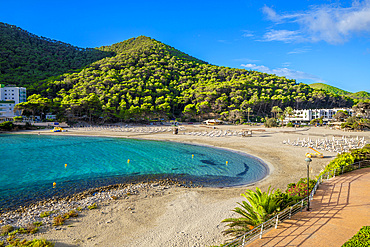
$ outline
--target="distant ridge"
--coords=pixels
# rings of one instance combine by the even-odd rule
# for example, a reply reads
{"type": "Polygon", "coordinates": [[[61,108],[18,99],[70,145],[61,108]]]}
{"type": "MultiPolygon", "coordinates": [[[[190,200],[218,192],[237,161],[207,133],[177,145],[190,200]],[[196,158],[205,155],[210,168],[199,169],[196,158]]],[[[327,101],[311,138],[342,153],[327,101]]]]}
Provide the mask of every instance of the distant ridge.
{"type": "Polygon", "coordinates": [[[336,95],[345,96],[349,97],[353,99],[362,100],[370,99],[370,93],[363,91],[361,91],[354,93],[349,92],[330,85],[322,83],[312,83],[314,84],[309,84],[310,87],[315,89],[324,90],[328,92],[336,95]]]}
{"type": "Polygon", "coordinates": [[[16,84],[19,86],[26,86],[29,90],[33,88],[35,83],[53,76],[57,76],[67,72],[74,72],[78,71],[87,65],[106,57],[114,56],[114,52],[107,52],[92,48],[82,48],[74,46],[70,44],[48,38],[38,36],[16,26],[0,22],[0,82],[4,84],[16,84]]]}

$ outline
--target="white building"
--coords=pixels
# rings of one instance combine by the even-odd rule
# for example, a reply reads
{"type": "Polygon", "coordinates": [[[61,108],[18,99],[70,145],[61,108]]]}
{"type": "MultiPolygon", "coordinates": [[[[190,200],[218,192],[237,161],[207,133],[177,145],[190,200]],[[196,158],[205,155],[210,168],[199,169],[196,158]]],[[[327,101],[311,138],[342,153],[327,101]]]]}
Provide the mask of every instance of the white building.
{"type": "Polygon", "coordinates": [[[6,86],[2,84],[0,84],[0,121],[12,121],[14,116],[20,116],[20,114],[14,112],[14,106],[19,103],[26,102],[26,88],[21,87],[17,87],[13,85],[10,85],[6,86]]]}
{"type": "Polygon", "coordinates": [[[294,114],[290,117],[287,116],[284,120],[284,123],[291,122],[309,122],[314,119],[317,119],[322,117],[324,122],[328,122],[332,120],[334,115],[339,111],[342,110],[342,111],[346,111],[350,114],[348,115],[351,116],[355,113],[354,112],[351,108],[337,108],[333,109],[308,109],[294,110],[294,114]]]}

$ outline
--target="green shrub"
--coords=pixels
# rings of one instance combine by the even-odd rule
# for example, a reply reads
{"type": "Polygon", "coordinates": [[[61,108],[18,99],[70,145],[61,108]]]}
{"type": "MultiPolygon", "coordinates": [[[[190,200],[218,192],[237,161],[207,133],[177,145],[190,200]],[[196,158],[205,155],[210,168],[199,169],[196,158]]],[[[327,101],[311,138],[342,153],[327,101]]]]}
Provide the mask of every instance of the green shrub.
{"type": "Polygon", "coordinates": [[[73,210],[69,211],[69,212],[64,214],[63,216],[65,219],[69,219],[71,217],[78,217],[78,215],[76,211],[74,210],[73,210]]]}
{"type": "Polygon", "coordinates": [[[13,118],[14,122],[20,122],[24,119],[23,118],[22,116],[16,116],[14,117],[13,118]]]}
{"type": "Polygon", "coordinates": [[[35,239],[31,241],[16,239],[13,237],[14,238],[9,238],[7,239],[10,244],[9,247],[15,246],[20,247],[54,247],[54,244],[44,239],[35,239]]]}
{"type": "Polygon", "coordinates": [[[352,237],[352,238],[342,245],[342,247],[361,247],[370,246],[370,226],[363,226],[359,231],[359,232],[352,237]]]}
{"type": "Polygon", "coordinates": [[[355,157],[350,153],[345,153],[341,154],[338,154],[336,158],[329,163],[325,168],[325,169],[322,173],[322,174],[338,168],[345,167],[344,171],[348,171],[352,170],[352,167],[346,167],[349,165],[353,164],[355,160],[355,157]]]}
{"type": "Polygon", "coordinates": [[[18,228],[20,229],[13,230],[13,231],[8,233],[8,236],[12,236],[18,234],[18,233],[21,234],[27,234],[28,232],[27,230],[23,228],[18,228]]]}
{"type": "Polygon", "coordinates": [[[53,222],[53,226],[59,226],[63,225],[66,219],[64,218],[60,215],[59,215],[55,217],[54,216],[53,222]]]}
{"type": "Polygon", "coordinates": [[[5,122],[0,123],[0,130],[4,130],[8,131],[13,129],[14,127],[14,126],[13,122],[9,121],[5,121],[5,122]]]}
{"type": "Polygon", "coordinates": [[[96,209],[97,207],[96,203],[92,203],[94,204],[88,206],[88,209],[93,210],[91,209],[96,209]]]}
{"type": "Polygon", "coordinates": [[[32,224],[37,227],[39,227],[43,225],[43,222],[39,221],[35,222],[32,223],[32,224]]]}
{"type": "Polygon", "coordinates": [[[294,127],[293,123],[289,122],[289,124],[288,122],[286,126],[289,127],[294,127]]]}
{"type": "Polygon", "coordinates": [[[278,126],[278,122],[277,121],[275,118],[266,118],[266,122],[264,123],[265,127],[269,128],[273,127],[277,127],[278,126]]]}
{"type": "Polygon", "coordinates": [[[351,151],[351,153],[355,158],[356,163],[358,161],[369,159],[370,159],[370,144],[366,144],[363,148],[359,149],[355,149],[351,151]]]}
{"type": "MultiPolygon", "coordinates": [[[[307,178],[301,178],[298,182],[297,184],[293,183],[288,184],[287,188],[288,187],[286,191],[287,195],[292,196],[292,197],[297,196],[301,199],[307,196],[307,178]]],[[[312,189],[316,184],[316,180],[312,180],[310,178],[309,186],[311,192],[312,189]]]]}
{"type": "Polygon", "coordinates": [[[1,231],[1,235],[5,235],[13,231],[14,229],[14,227],[10,225],[4,225],[6,226],[2,226],[1,231]]]}
{"type": "Polygon", "coordinates": [[[47,217],[51,215],[52,211],[46,211],[40,214],[41,219],[42,218],[47,217]]]}
{"type": "Polygon", "coordinates": [[[34,234],[38,232],[39,230],[40,229],[36,227],[29,230],[29,232],[30,234],[34,234]]]}

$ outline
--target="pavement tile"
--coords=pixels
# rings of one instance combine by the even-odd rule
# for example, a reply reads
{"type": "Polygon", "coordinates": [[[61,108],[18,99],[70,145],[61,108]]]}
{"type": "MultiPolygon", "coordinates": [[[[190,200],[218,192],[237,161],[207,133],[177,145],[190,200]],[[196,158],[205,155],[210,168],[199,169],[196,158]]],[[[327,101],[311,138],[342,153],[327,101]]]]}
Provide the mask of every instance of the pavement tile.
{"type": "Polygon", "coordinates": [[[262,238],[254,241],[247,246],[292,246],[313,247],[329,246],[331,247],[340,246],[358,232],[361,227],[365,225],[370,225],[370,189],[370,167],[364,169],[356,170],[336,177],[329,180],[325,180],[318,190],[312,201],[312,206],[311,211],[304,211],[294,215],[291,219],[279,224],[278,229],[273,229],[265,233],[262,238]]]}

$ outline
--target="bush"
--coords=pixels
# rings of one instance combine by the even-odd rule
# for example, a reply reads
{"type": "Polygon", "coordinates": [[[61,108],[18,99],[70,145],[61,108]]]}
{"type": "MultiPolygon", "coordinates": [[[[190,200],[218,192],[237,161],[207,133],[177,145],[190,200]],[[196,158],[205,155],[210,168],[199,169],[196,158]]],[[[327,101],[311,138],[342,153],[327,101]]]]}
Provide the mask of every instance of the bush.
{"type": "Polygon", "coordinates": [[[59,215],[55,217],[54,216],[53,222],[53,226],[59,226],[63,225],[66,219],[64,218],[60,215],[59,215]]]}
{"type": "Polygon", "coordinates": [[[289,127],[294,127],[293,123],[289,122],[289,124],[288,122],[286,126],[289,127]]]}
{"type": "Polygon", "coordinates": [[[24,119],[23,118],[22,116],[16,116],[14,117],[13,118],[14,122],[20,122],[24,119]]]}
{"type": "Polygon", "coordinates": [[[40,214],[41,219],[42,218],[47,217],[51,215],[52,211],[46,211],[40,214]]]}
{"type": "Polygon", "coordinates": [[[32,223],[32,224],[37,227],[39,227],[43,225],[43,223],[39,221],[35,222],[32,223]]]}
{"type": "Polygon", "coordinates": [[[92,203],[94,204],[88,206],[88,209],[93,210],[91,209],[96,209],[97,207],[96,203],[92,203]]]}
{"type": "Polygon", "coordinates": [[[370,226],[363,226],[359,231],[359,232],[352,237],[352,238],[342,245],[342,247],[361,247],[370,246],[370,226]]]}
{"type": "Polygon", "coordinates": [[[9,121],[5,121],[5,122],[0,123],[0,130],[10,131],[11,130],[15,127],[14,126],[13,122],[9,121]]]}
{"type": "MultiPolygon", "coordinates": [[[[307,196],[307,178],[301,178],[298,182],[297,184],[293,183],[288,184],[287,189],[286,191],[287,195],[294,197],[295,196],[299,197],[299,199],[301,199],[307,196]]],[[[309,187],[310,191],[312,190],[316,183],[316,180],[312,180],[310,179],[309,183],[309,187]]]]}
{"type": "Polygon", "coordinates": [[[13,237],[7,239],[7,241],[11,244],[8,246],[27,247],[54,247],[54,244],[44,239],[35,239],[31,241],[16,239],[13,237]]]}
{"type": "Polygon", "coordinates": [[[275,118],[266,118],[266,122],[264,123],[265,127],[269,128],[273,127],[277,127],[278,126],[278,122],[277,121],[275,118]]]}
{"type": "Polygon", "coordinates": [[[351,151],[351,153],[355,158],[355,162],[363,160],[370,159],[370,144],[366,144],[362,149],[355,149],[351,151]]]}
{"type": "Polygon", "coordinates": [[[18,233],[21,234],[26,234],[29,232],[23,228],[20,228],[18,229],[8,233],[8,236],[12,236],[18,234],[18,233]]]}
{"type": "Polygon", "coordinates": [[[65,219],[69,219],[71,217],[78,217],[78,215],[76,211],[75,210],[71,210],[70,212],[64,214],[63,216],[65,219]]]}
{"type": "Polygon", "coordinates": [[[338,154],[336,158],[329,163],[325,168],[325,170],[321,173],[325,173],[338,168],[345,167],[344,171],[351,171],[352,169],[352,167],[351,166],[347,167],[349,165],[353,164],[355,160],[355,157],[350,153],[344,153],[342,154],[338,154]]]}
{"type": "Polygon", "coordinates": [[[6,226],[2,226],[1,231],[1,235],[5,235],[13,231],[14,229],[14,227],[10,225],[4,225],[6,226]]]}

